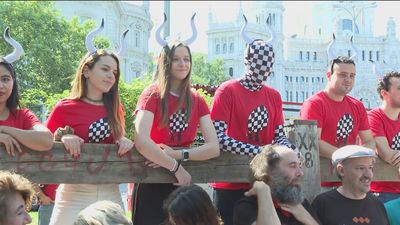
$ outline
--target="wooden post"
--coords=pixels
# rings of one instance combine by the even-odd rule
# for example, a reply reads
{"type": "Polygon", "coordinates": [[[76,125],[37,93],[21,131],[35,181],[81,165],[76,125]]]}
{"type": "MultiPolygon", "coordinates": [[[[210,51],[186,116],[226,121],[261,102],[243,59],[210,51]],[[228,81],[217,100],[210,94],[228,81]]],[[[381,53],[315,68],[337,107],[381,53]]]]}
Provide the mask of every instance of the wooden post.
{"type": "Polygon", "coordinates": [[[317,121],[298,120],[294,120],[293,123],[292,128],[289,132],[289,140],[299,149],[302,154],[303,169],[304,175],[302,182],[302,186],[305,196],[310,202],[314,199],[316,195],[320,193],[320,171],[319,152],[319,148],[317,134],[317,121]]]}

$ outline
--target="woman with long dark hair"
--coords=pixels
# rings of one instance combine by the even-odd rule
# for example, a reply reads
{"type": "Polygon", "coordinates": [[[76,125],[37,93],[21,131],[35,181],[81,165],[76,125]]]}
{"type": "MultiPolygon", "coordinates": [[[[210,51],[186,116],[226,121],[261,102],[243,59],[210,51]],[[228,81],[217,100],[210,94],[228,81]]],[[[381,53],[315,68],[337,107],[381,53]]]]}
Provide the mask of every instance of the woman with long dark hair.
{"type": "Polygon", "coordinates": [[[22,46],[9,35],[9,28],[5,28],[4,37],[7,42],[13,46],[15,50],[10,54],[0,59],[0,143],[4,144],[9,155],[15,156],[17,152],[21,152],[20,144],[37,151],[45,151],[51,149],[53,143],[53,139],[51,134],[45,126],[41,124],[39,119],[28,109],[20,107],[20,99],[19,95],[17,75],[12,64],[20,58],[24,52],[22,46]]]}
{"type": "Polygon", "coordinates": [[[197,185],[191,185],[189,186],[184,186],[180,187],[173,192],[171,194],[165,202],[163,208],[166,215],[168,215],[165,224],[170,225],[223,225],[222,221],[212,203],[210,198],[204,189],[197,185]]]}
{"type": "MultiPolygon", "coordinates": [[[[143,91],[139,99],[135,112],[136,116],[135,127],[136,131],[135,146],[142,155],[149,160],[148,165],[164,167],[173,173],[178,181],[177,185],[187,185],[191,183],[191,177],[178,160],[205,160],[219,156],[219,151],[216,133],[209,114],[209,110],[203,98],[196,92],[190,88],[190,79],[192,63],[192,57],[188,45],[195,39],[196,35],[193,15],[192,22],[193,36],[185,41],[177,41],[168,43],[160,37],[162,25],[157,31],[157,40],[163,47],[160,54],[157,70],[154,76],[153,84],[143,91]],[[205,140],[203,145],[196,147],[191,147],[199,127],[205,140]]],[[[162,209],[162,203],[176,187],[172,184],[136,184],[134,196],[133,224],[138,225],[158,225],[166,219],[162,209]]]]}

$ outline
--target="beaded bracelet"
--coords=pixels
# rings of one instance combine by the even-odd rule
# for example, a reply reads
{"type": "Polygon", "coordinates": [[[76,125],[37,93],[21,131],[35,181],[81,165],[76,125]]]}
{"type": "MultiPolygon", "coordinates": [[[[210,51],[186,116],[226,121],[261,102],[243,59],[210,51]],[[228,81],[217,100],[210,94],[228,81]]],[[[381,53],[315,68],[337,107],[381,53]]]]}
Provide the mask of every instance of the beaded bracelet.
{"type": "Polygon", "coordinates": [[[174,172],[176,170],[178,163],[178,161],[174,159],[174,167],[173,165],[172,169],[168,170],[171,172],[174,172]]]}

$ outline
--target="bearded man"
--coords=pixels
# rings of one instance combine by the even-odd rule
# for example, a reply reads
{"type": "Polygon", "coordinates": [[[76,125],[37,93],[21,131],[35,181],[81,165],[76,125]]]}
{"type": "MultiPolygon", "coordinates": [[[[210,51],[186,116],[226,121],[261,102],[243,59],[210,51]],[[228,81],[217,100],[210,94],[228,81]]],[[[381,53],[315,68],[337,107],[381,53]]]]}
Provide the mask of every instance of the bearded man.
{"type": "Polygon", "coordinates": [[[297,153],[288,147],[280,145],[268,145],[263,148],[262,152],[255,156],[250,165],[252,174],[251,179],[252,187],[249,191],[245,193],[246,197],[242,198],[234,207],[234,225],[256,225],[273,224],[296,225],[311,225],[320,224],[315,212],[308,201],[304,197],[301,186],[301,179],[304,174],[302,170],[300,161],[297,153]],[[271,213],[274,209],[279,219],[276,223],[270,223],[272,218],[276,218],[271,213]]]}

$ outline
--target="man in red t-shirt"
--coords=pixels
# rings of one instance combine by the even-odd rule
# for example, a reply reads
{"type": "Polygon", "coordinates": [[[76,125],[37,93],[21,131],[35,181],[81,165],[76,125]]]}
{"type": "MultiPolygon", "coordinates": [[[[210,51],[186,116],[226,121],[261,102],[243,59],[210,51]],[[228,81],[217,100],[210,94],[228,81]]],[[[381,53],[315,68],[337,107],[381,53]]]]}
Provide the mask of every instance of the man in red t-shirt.
{"type": "MultiPolygon", "coordinates": [[[[295,149],[297,148],[288,142],[283,129],[284,121],[283,122],[282,101],[279,92],[263,83],[271,73],[275,57],[271,41],[255,40],[249,39],[245,34],[246,23],[242,29],[242,35],[244,39],[248,44],[244,54],[245,72],[241,79],[227,81],[220,85],[214,96],[211,108],[211,117],[215,126],[221,150],[235,154],[254,156],[261,151],[262,146],[273,143],[277,143],[295,149]]],[[[244,194],[250,187],[250,183],[212,183],[213,190],[213,200],[223,220],[225,225],[233,225],[233,205],[244,196],[244,194]]]]}
{"type": "MultiPolygon", "coordinates": [[[[364,146],[375,150],[375,143],[369,127],[366,110],[360,101],[348,95],[354,85],[356,73],[355,68],[355,64],[353,60],[347,57],[338,57],[331,60],[327,78],[328,82],[326,88],[307,99],[303,104],[300,113],[301,119],[308,120],[317,120],[319,142],[320,156],[331,159],[332,154],[339,148],[346,145],[352,145],[356,144],[356,138],[359,136],[364,146]]],[[[337,186],[341,183],[327,182],[322,182],[321,187],[330,187],[337,186]]]]}
{"type": "MultiPolygon", "coordinates": [[[[400,110],[400,73],[396,72],[391,72],[386,74],[383,78],[379,80],[378,87],[378,93],[383,101],[381,106],[368,112],[368,117],[372,133],[376,142],[378,155],[388,163],[395,167],[399,168],[400,164],[400,120],[399,116],[400,110]]],[[[386,202],[400,197],[400,182],[372,182],[370,192],[376,192],[379,199],[385,203],[386,202]]]]}

